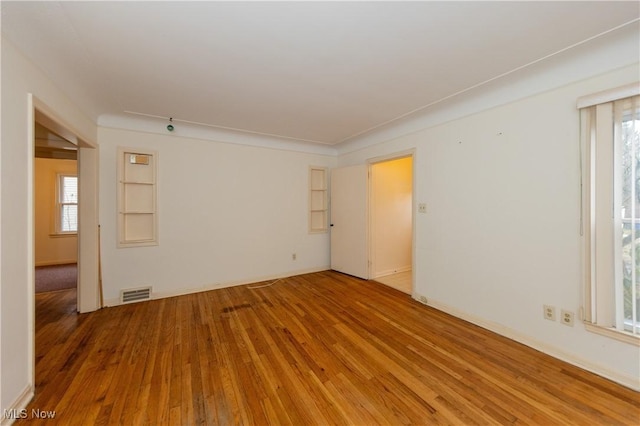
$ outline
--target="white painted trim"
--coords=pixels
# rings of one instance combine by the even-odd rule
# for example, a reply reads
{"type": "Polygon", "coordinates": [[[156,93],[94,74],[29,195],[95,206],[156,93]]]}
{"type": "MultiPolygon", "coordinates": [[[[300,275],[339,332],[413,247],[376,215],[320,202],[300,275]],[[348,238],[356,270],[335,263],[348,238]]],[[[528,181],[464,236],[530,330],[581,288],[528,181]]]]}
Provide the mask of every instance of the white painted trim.
{"type": "Polygon", "coordinates": [[[378,273],[375,276],[371,276],[370,280],[371,279],[381,278],[387,276],[395,274],[400,273],[411,271],[412,268],[411,265],[401,267],[383,271],[378,273]]]}
{"type": "Polygon", "coordinates": [[[4,416],[4,410],[14,410],[19,411],[25,409],[34,396],[34,388],[31,384],[24,389],[12,404],[8,407],[3,409],[2,413],[0,413],[0,426],[4,426],[13,424],[16,419],[9,419],[4,416]]]}
{"type": "Polygon", "coordinates": [[[577,101],[577,108],[579,109],[613,101],[630,97],[635,96],[640,94],[640,81],[615,88],[580,97],[577,101]]]}
{"type": "MultiPolygon", "coordinates": [[[[233,129],[224,129],[186,122],[182,122],[168,135],[204,140],[272,149],[330,156],[335,158],[337,151],[335,147],[320,143],[245,132],[233,129]]],[[[166,129],[167,120],[154,117],[126,114],[103,114],[98,119],[98,127],[127,130],[145,133],[167,135],[168,133],[166,129]]]]}
{"type": "Polygon", "coordinates": [[[27,103],[27,153],[29,153],[27,163],[27,236],[27,290],[27,329],[29,334],[27,350],[28,360],[27,381],[29,387],[33,387],[35,382],[35,366],[36,362],[35,351],[35,191],[34,187],[35,173],[35,134],[36,102],[33,94],[29,92],[27,103]]]}
{"type": "MultiPolygon", "coordinates": [[[[503,325],[469,314],[432,299],[428,299],[426,305],[479,326],[544,353],[558,359],[606,378],[636,391],[640,391],[640,378],[622,375],[609,369],[608,367],[598,364],[592,362],[568,353],[559,348],[540,341],[503,325]]],[[[415,294],[412,297],[419,302],[423,303],[420,299],[421,295],[415,294]]]]}
{"type": "MultiPolygon", "coordinates": [[[[218,131],[238,133],[241,134],[256,135],[259,137],[264,137],[279,140],[288,140],[300,142],[307,142],[317,144],[330,144],[330,143],[317,140],[298,138],[282,135],[263,132],[246,129],[230,127],[207,123],[193,121],[172,117],[166,117],[134,111],[125,110],[124,113],[133,115],[162,120],[164,123],[168,118],[171,123],[179,123],[182,125],[190,125],[218,130],[218,131]]],[[[170,131],[175,131],[175,125],[170,131]]]]}
{"type": "Polygon", "coordinates": [[[591,324],[587,322],[584,322],[585,330],[604,336],[615,339],[619,341],[627,343],[636,346],[640,346],[640,336],[613,328],[614,327],[605,327],[594,324],[591,324]]]}
{"type": "MultiPolygon", "coordinates": [[[[325,271],[330,269],[329,265],[323,267],[292,271],[288,272],[285,274],[279,274],[260,277],[255,277],[248,279],[208,285],[201,287],[162,292],[155,292],[151,294],[151,300],[161,299],[197,293],[237,286],[260,283],[266,281],[277,280],[294,276],[325,271]]],[[[119,298],[105,300],[104,307],[114,307],[122,304],[119,298]]]]}
{"type": "Polygon", "coordinates": [[[35,116],[35,120],[50,130],[54,132],[68,141],[79,147],[86,147],[97,148],[97,144],[91,137],[84,135],[74,126],[70,124],[59,116],[54,110],[34,96],[35,116]]]}
{"type": "Polygon", "coordinates": [[[97,149],[81,146],[78,151],[78,172],[80,185],[79,190],[79,213],[78,254],[78,283],[77,308],[80,313],[95,311],[100,308],[99,279],[98,275],[99,261],[99,239],[98,224],[99,200],[98,181],[99,153],[97,149]]]}
{"type": "Polygon", "coordinates": [[[394,153],[375,157],[367,159],[367,164],[373,165],[378,163],[390,161],[397,160],[409,157],[414,157],[416,152],[416,148],[409,149],[394,153]]]}
{"type": "MultiPolygon", "coordinates": [[[[0,195],[0,308],[4,307],[3,306],[2,301],[2,293],[1,289],[5,287],[2,281],[2,224],[2,198],[0,195]]],[[[0,371],[3,367],[2,360],[2,352],[3,340],[5,340],[2,325],[2,315],[0,315],[0,371]]],[[[3,393],[2,389],[4,386],[4,382],[0,379],[0,408],[2,408],[2,397],[3,393]]],[[[2,176],[2,148],[0,145],[0,176],[2,176]]],[[[0,135],[2,134],[1,130],[2,124],[1,116],[2,117],[1,111],[2,107],[0,105],[0,135]]],[[[2,72],[2,68],[0,64],[0,81],[2,81],[1,76],[2,72]]],[[[2,423],[2,417],[0,414],[0,423],[2,423]]],[[[1,28],[1,21],[0,26],[1,28]]],[[[1,58],[0,61],[1,64],[1,58]]]]}

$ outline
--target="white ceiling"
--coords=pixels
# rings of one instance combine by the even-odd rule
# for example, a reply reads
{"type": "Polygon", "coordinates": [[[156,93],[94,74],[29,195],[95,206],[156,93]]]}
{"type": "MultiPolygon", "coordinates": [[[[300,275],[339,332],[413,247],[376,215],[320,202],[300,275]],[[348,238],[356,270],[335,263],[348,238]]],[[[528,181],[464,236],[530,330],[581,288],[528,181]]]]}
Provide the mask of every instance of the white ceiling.
{"type": "Polygon", "coordinates": [[[350,139],[432,104],[635,20],[640,16],[639,2],[261,2],[1,2],[2,32],[96,122],[102,114],[128,114],[132,112],[275,136],[334,145],[350,139]]]}

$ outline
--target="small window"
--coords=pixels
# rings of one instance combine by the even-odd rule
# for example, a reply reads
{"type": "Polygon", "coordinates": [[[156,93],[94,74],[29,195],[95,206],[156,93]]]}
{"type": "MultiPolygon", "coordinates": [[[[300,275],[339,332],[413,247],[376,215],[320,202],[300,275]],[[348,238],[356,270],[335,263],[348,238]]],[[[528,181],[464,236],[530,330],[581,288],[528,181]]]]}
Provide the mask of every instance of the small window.
{"type": "Polygon", "coordinates": [[[58,218],[56,231],[61,234],[68,233],[77,233],[78,227],[78,183],[77,176],[73,175],[58,175],[57,184],[57,209],[58,218]]]}

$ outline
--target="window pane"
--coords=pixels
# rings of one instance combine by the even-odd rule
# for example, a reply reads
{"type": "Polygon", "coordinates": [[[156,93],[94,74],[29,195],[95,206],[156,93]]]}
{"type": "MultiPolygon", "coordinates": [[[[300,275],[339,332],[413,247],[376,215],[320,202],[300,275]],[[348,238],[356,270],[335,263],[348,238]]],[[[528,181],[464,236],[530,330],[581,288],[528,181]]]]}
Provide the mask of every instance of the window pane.
{"type": "Polygon", "coordinates": [[[61,176],[62,182],[61,199],[61,203],[77,203],[78,198],[77,187],[77,177],[73,176],[61,176]]]}
{"type": "Polygon", "coordinates": [[[623,313],[625,329],[635,332],[640,332],[634,328],[640,327],[640,108],[630,107],[624,110],[620,129],[621,149],[622,185],[621,192],[622,238],[622,297],[623,313]]]}
{"type": "Polygon", "coordinates": [[[71,205],[62,205],[61,214],[61,232],[77,232],[77,204],[73,204],[71,205]]]}

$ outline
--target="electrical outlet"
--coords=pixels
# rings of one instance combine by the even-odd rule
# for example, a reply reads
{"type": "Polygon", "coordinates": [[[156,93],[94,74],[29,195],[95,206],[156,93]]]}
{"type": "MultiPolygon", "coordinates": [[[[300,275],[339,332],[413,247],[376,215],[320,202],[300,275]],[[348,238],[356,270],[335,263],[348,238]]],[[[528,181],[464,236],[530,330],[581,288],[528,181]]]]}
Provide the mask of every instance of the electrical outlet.
{"type": "Polygon", "coordinates": [[[561,323],[568,326],[573,326],[574,324],[574,313],[570,311],[562,310],[561,311],[561,323]]]}
{"type": "Polygon", "coordinates": [[[294,253],[292,255],[292,260],[295,260],[293,261],[297,260],[297,255],[298,254],[294,253]]]}
{"type": "Polygon", "coordinates": [[[419,203],[418,206],[418,212],[421,213],[425,213],[427,212],[427,208],[426,203],[419,203]]]}
{"type": "Polygon", "coordinates": [[[556,320],[555,307],[550,305],[544,305],[543,307],[543,311],[544,319],[551,320],[549,321],[554,321],[556,320]]]}

